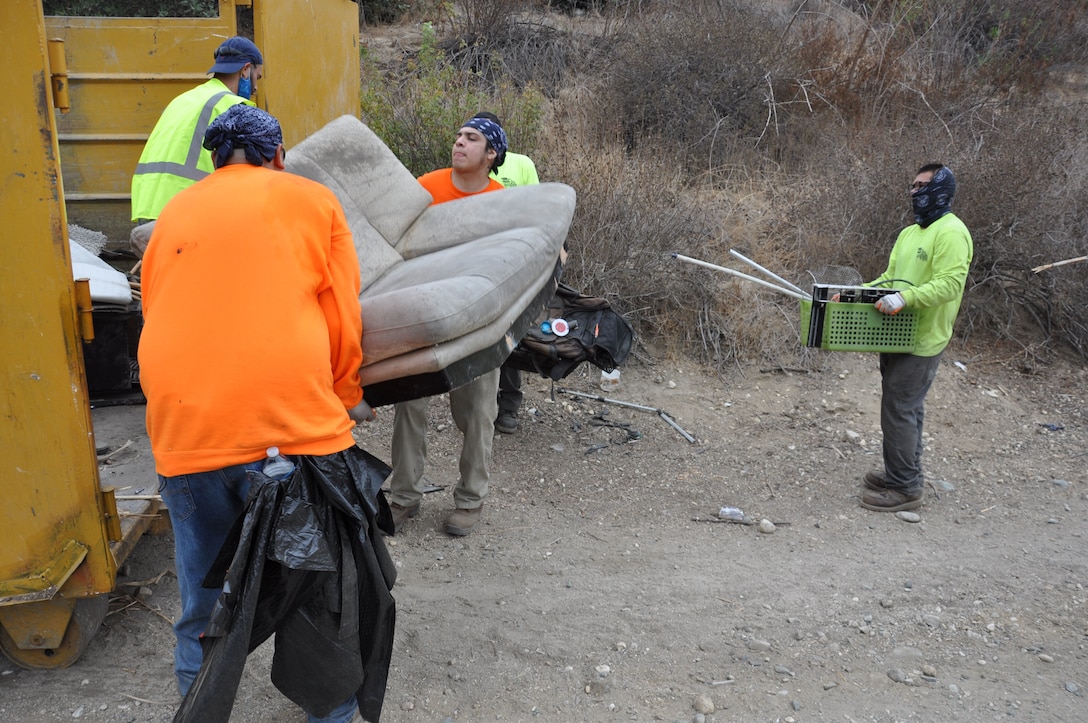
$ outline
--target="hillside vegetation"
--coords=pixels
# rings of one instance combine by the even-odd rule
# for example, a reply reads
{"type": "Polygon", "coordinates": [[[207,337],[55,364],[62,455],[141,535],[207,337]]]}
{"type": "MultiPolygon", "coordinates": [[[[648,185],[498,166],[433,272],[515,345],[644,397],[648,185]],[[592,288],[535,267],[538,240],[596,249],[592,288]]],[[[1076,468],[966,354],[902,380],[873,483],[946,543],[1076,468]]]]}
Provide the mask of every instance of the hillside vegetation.
{"type": "MultiPolygon", "coordinates": [[[[1088,262],[1033,272],[1033,267],[1088,254],[1088,127],[1081,121],[1088,107],[1088,0],[621,0],[361,0],[363,117],[416,174],[448,164],[451,129],[485,106],[501,116],[516,150],[533,156],[544,179],[570,183],[580,193],[566,281],[610,298],[637,325],[644,347],[697,355],[719,367],[741,361],[804,362],[796,337],[796,301],[671,258],[672,251],[727,266],[731,248],[804,287],[828,264],[855,268],[867,279],[880,273],[898,229],[910,222],[907,184],[921,164],[937,160],[952,167],[960,184],[954,208],[972,231],[976,254],[957,331],[959,341],[976,341],[1029,372],[1065,353],[1088,359],[1088,262]]],[[[218,0],[170,0],[150,6],[135,0],[44,0],[46,14],[212,14],[218,0]]]]}
{"type": "Polygon", "coordinates": [[[882,271],[895,234],[910,221],[907,185],[921,164],[938,160],[954,168],[960,186],[954,208],[974,234],[975,258],[957,331],[961,340],[995,342],[998,353],[1029,371],[1063,351],[1088,354],[1088,326],[1081,311],[1088,302],[1087,264],[1072,264],[1033,274],[1035,266],[1085,254],[1088,195],[1088,145],[1083,122],[1088,5],[1084,1],[946,0],[659,1],[533,4],[511,0],[463,0],[453,12],[436,3],[421,3],[401,17],[397,28],[364,28],[363,115],[416,173],[448,163],[449,129],[486,104],[504,119],[514,149],[535,157],[542,179],[568,182],[579,191],[579,206],[569,241],[568,282],[609,297],[639,326],[644,342],[656,348],[698,353],[718,366],[756,360],[796,364],[796,301],[670,258],[671,251],[750,271],[727,256],[730,247],[803,287],[827,264],[855,267],[868,279],[882,271]],[[422,27],[419,44],[397,43],[398,54],[379,53],[368,39],[422,27]]]}

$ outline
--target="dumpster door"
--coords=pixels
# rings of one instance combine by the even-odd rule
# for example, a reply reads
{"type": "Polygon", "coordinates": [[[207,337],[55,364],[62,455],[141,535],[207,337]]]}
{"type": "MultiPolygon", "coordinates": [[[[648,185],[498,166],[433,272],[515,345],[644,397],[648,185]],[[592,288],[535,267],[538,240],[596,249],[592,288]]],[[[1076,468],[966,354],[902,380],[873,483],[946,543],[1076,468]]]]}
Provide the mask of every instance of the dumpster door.
{"type": "Polygon", "coordinates": [[[336,118],[346,114],[359,117],[360,106],[359,6],[351,0],[323,0],[316,2],[305,0],[253,0],[255,41],[265,57],[264,78],[259,85],[259,104],[280,121],[288,149],[336,118]]]}
{"type": "Polygon", "coordinates": [[[179,94],[207,80],[215,49],[228,37],[236,34],[236,1],[220,0],[218,16],[210,18],[147,17],[143,18],[59,16],[45,18],[48,38],[62,38],[67,61],[72,110],[57,119],[61,162],[69,221],[106,234],[109,239],[127,241],[131,227],[131,179],[147,138],[166,105],[179,94]]]}
{"type": "Polygon", "coordinates": [[[4,0],[0,5],[0,27],[21,29],[7,34],[0,48],[0,98],[0,217],[4,222],[0,235],[0,297],[4,302],[0,320],[0,644],[8,653],[26,650],[30,665],[38,655],[65,665],[66,651],[83,644],[81,634],[73,641],[68,628],[80,599],[92,599],[113,589],[116,569],[109,545],[105,503],[100,487],[88,400],[59,166],[57,136],[45,30],[40,0],[4,0]]]}

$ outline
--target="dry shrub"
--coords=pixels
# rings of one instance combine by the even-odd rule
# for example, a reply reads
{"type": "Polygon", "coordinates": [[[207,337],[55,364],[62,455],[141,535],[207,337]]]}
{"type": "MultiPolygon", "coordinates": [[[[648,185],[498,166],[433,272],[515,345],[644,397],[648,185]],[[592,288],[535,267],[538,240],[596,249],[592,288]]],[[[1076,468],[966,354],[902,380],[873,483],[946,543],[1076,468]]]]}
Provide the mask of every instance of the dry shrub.
{"type": "Polygon", "coordinates": [[[478,74],[489,82],[498,82],[503,79],[521,88],[532,84],[551,98],[557,93],[575,61],[572,38],[552,27],[529,21],[510,21],[483,34],[461,35],[446,41],[443,46],[451,62],[463,70],[478,74]]]}
{"type": "Polygon", "coordinates": [[[705,243],[715,235],[709,215],[682,195],[668,190],[677,186],[677,170],[663,163],[626,158],[620,147],[596,147],[590,154],[570,127],[563,142],[546,149],[547,164],[542,166],[542,178],[570,183],[578,192],[578,205],[567,243],[569,254],[563,280],[589,293],[604,296],[636,326],[639,336],[661,341],[689,335],[699,322],[699,316],[711,301],[698,277],[684,269],[669,255],[674,252],[690,253],[695,239],[705,243]]]}
{"type": "Polygon", "coordinates": [[[727,160],[731,137],[756,137],[766,121],[765,90],[766,64],[775,42],[774,26],[766,14],[736,7],[725,22],[717,12],[700,12],[694,9],[660,15],[653,13],[629,21],[609,63],[609,88],[612,111],[623,128],[625,144],[631,150],[656,143],[661,136],[678,145],[686,158],[699,159],[698,166],[705,169],[707,150],[719,152],[708,161],[710,166],[727,160]]]}
{"type": "Polygon", "coordinates": [[[855,267],[867,279],[881,273],[898,232],[912,221],[907,186],[919,166],[935,160],[952,166],[960,183],[954,209],[972,231],[976,250],[958,333],[1019,349],[1028,367],[1048,360],[1060,344],[1086,354],[1088,331],[1078,311],[1088,305],[1087,262],[1033,275],[1031,266],[1083,255],[1088,221],[1088,136],[1080,122],[1088,93],[1082,84],[1060,98],[1051,91],[1059,71],[1079,78],[1088,45],[1086,2],[987,0],[887,0],[876,3],[833,1],[794,3],[779,17],[765,11],[768,4],[733,0],[615,2],[586,20],[546,18],[527,4],[490,0],[474,0],[445,47],[458,56],[458,73],[484,90],[546,78],[545,129],[538,145],[517,148],[534,156],[543,180],[566,181],[580,193],[571,233],[567,281],[608,298],[634,322],[646,343],[726,364],[759,358],[784,366],[821,360],[828,355],[806,354],[797,341],[797,301],[669,257],[675,252],[750,272],[727,255],[731,247],[802,287],[811,282],[807,270],[833,264],[855,267]],[[554,29],[532,41],[518,26],[527,22],[554,29]]]}
{"type": "Polygon", "coordinates": [[[568,88],[548,123],[563,134],[547,137],[540,156],[541,179],[567,182],[578,190],[578,205],[568,240],[569,255],[564,280],[590,293],[606,296],[636,327],[640,337],[654,347],[676,353],[694,353],[718,367],[753,358],[770,358],[788,366],[796,356],[797,304],[792,299],[782,299],[720,273],[675,260],[674,253],[729,266],[728,248],[735,242],[729,233],[764,223],[767,208],[747,190],[738,196],[710,189],[703,193],[693,193],[682,170],[673,160],[677,149],[661,145],[640,153],[626,153],[615,129],[611,140],[600,126],[589,121],[584,110],[605,102],[593,86],[578,88],[568,88]]]}
{"type": "Polygon", "coordinates": [[[461,4],[461,12],[451,16],[449,33],[441,45],[451,63],[461,70],[478,74],[489,83],[511,83],[517,87],[534,86],[550,97],[554,96],[588,49],[579,37],[563,31],[549,22],[539,9],[518,0],[467,0],[461,4]]]}
{"type": "Polygon", "coordinates": [[[957,77],[967,77],[999,93],[1015,88],[1040,88],[1045,85],[1049,69],[1058,63],[1081,62],[1085,57],[1084,42],[1088,37],[1085,15],[1088,5],[1084,0],[1038,0],[1028,3],[1021,0],[967,0],[960,2],[941,0],[912,0],[908,2],[878,3],[871,15],[871,21],[893,31],[900,45],[917,46],[928,62],[922,67],[928,83],[934,87],[946,86],[957,77]]]}
{"type": "Polygon", "coordinates": [[[954,209],[973,231],[975,256],[960,324],[961,335],[1011,340],[1032,357],[1045,358],[1061,342],[1085,356],[1088,336],[1076,310],[1085,303],[1085,284],[1051,282],[1083,272],[1068,268],[1044,280],[1029,272],[1033,265],[1084,254],[1086,140],[1077,117],[1085,105],[1083,92],[1068,108],[1056,103],[1051,91],[1054,61],[1082,57],[1084,23],[1048,24],[1067,10],[1058,3],[1042,3],[1029,9],[1041,19],[1031,25],[1024,11],[994,2],[933,3],[919,0],[911,3],[883,3],[883,13],[860,16],[847,33],[843,23],[811,23],[797,28],[804,39],[776,69],[791,78],[795,93],[778,95],[777,124],[766,146],[788,172],[778,177],[795,197],[780,197],[774,237],[778,255],[808,264],[823,257],[858,268],[867,279],[883,270],[887,253],[901,227],[912,222],[906,186],[918,166],[933,160],[953,166],[960,184],[954,209]]]}
{"type": "Polygon", "coordinates": [[[393,151],[405,166],[417,176],[437,168],[447,167],[456,131],[464,121],[480,111],[489,111],[499,116],[508,132],[512,149],[531,155],[540,130],[542,98],[531,86],[519,89],[505,83],[489,84],[474,74],[455,67],[442,52],[432,27],[425,23],[419,52],[401,68],[380,73],[365,58],[361,99],[361,117],[393,151]]]}
{"type": "Polygon", "coordinates": [[[992,135],[983,147],[967,181],[976,189],[963,209],[976,239],[976,259],[972,274],[968,306],[961,323],[962,332],[1008,339],[1020,345],[1028,355],[1047,362],[1061,343],[1088,359],[1088,329],[1082,311],[1088,302],[1088,266],[1079,265],[1032,273],[1033,267],[1088,254],[1088,135],[1080,124],[1084,103],[1079,110],[1024,104],[994,119],[992,135]],[[1025,157],[1024,149],[1030,149],[1030,158],[1025,157]]]}

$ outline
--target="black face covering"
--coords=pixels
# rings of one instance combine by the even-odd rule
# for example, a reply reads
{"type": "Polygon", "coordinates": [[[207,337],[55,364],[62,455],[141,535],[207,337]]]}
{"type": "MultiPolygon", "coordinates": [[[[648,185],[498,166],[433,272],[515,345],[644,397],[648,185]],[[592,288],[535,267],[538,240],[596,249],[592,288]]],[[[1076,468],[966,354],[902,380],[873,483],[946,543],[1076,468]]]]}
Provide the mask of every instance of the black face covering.
{"type": "Polygon", "coordinates": [[[915,222],[924,228],[931,224],[942,216],[951,212],[951,204],[956,188],[955,178],[950,168],[942,167],[934,175],[932,180],[924,187],[913,192],[911,198],[915,222]]]}

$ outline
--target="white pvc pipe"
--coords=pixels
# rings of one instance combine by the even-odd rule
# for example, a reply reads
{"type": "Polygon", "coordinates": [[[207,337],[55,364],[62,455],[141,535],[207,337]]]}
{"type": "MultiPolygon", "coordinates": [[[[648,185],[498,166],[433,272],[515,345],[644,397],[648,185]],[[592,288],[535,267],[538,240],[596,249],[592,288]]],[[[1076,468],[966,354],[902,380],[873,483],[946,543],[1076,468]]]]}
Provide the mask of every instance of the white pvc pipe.
{"type": "Polygon", "coordinates": [[[782,285],[799,293],[806,293],[800,288],[751,260],[731,248],[728,252],[733,256],[755,268],[771,278],[781,283],[782,285]]]}
{"type": "Polygon", "coordinates": [[[807,301],[811,301],[811,296],[778,286],[762,279],[757,278],[729,268],[720,266],[703,261],[674,253],[673,252],[672,257],[678,260],[705,267],[732,275],[800,300],[807,301]]]}

